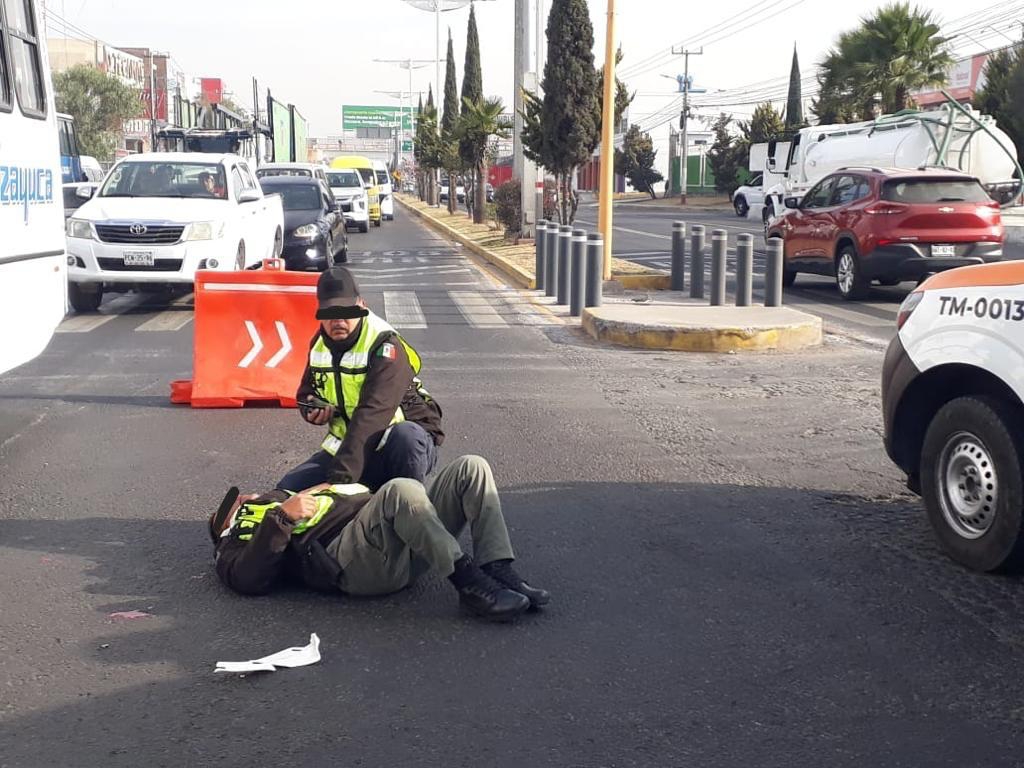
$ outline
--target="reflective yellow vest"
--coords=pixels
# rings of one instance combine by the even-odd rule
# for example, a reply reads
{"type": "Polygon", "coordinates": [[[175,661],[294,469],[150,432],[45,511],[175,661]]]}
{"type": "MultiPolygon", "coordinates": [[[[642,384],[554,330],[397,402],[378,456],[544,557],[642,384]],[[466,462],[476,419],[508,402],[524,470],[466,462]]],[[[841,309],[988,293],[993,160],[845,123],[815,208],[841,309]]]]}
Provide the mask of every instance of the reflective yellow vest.
{"type": "MultiPolygon", "coordinates": [[[[321,333],[310,350],[309,365],[312,372],[313,387],[317,396],[335,407],[335,416],[329,424],[329,431],[320,447],[333,456],[340,449],[346,433],[348,424],[359,402],[361,391],[369,369],[370,356],[375,353],[385,337],[397,338],[405,350],[414,374],[414,382],[420,395],[426,400],[430,399],[429,393],[424,389],[418,377],[421,367],[421,359],[417,352],[385,321],[371,312],[363,320],[359,337],[354,345],[341,357],[338,368],[334,367],[331,351],[321,333]]],[[[405,421],[404,414],[399,406],[390,424],[395,424],[405,421]]]]}
{"type": "MultiPolygon", "coordinates": [[[[250,540],[256,528],[270,511],[282,505],[280,501],[262,504],[246,502],[238,508],[221,534],[222,539],[236,532],[240,540],[250,540]]],[[[353,496],[370,492],[368,487],[360,484],[335,484],[326,489],[313,494],[316,504],[316,512],[312,518],[299,521],[291,531],[293,536],[303,533],[319,523],[330,509],[335,496],[353,496]]]]}

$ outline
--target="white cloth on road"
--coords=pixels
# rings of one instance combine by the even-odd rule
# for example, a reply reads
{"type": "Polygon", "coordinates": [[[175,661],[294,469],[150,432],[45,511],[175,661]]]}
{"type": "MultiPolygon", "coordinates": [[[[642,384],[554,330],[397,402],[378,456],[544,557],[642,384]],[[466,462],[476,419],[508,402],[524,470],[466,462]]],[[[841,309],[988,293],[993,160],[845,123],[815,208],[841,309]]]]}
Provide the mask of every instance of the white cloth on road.
{"type": "Polygon", "coordinates": [[[303,647],[292,647],[259,659],[239,662],[223,661],[217,662],[214,672],[224,672],[243,673],[263,671],[273,672],[279,667],[291,668],[309,665],[319,662],[321,658],[319,650],[319,639],[316,633],[311,633],[309,644],[303,647]]]}

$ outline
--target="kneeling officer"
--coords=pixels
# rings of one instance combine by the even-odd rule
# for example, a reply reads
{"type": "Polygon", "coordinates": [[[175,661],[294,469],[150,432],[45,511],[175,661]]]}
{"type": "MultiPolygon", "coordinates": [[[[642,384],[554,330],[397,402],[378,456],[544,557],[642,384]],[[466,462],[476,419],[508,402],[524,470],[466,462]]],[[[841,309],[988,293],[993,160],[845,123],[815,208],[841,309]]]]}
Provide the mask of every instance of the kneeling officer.
{"type": "Polygon", "coordinates": [[[366,308],[353,275],[345,267],[335,267],[322,273],[317,285],[318,309],[316,315],[322,326],[311,343],[307,365],[296,396],[303,418],[314,425],[328,425],[328,433],[317,452],[282,478],[277,488],[295,492],[324,482],[345,484],[360,482],[374,490],[393,478],[402,477],[423,481],[437,463],[437,448],[445,439],[441,426],[441,408],[423,387],[418,377],[422,363],[418,354],[392,326],[366,308]]]}

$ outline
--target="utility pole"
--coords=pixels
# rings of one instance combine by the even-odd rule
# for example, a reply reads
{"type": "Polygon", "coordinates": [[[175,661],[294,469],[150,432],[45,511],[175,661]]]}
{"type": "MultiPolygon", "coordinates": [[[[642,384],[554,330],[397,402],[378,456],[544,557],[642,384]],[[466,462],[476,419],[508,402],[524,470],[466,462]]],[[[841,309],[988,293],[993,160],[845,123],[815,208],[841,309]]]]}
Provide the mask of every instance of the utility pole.
{"type": "Polygon", "coordinates": [[[526,158],[522,138],[525,120],[522,115],[525,106],[523,94],[524,88],[536,92],[538,76],[530,72],[530,23],[529,16],[531,0],[515,0],[514,57],[514,99],[513,132],[514,136],[513,157],[513,177],[519,180],[521,189],[521,234],[525,237],[532,237],[535,220],[535,189],[537,173],[537,165],[526,158]]]}
{"type": "Polygon", "coordinates": [[[691,55],[697,56],[703,54],[703,47],[698,51],[690,51],[682,48],[678,50],[674,46],[671,52],[675,55],[684,55],[684,74],[682,83],[683,95],[683,104],[680,118],[681,140],[682,145],[678,153],[680,157],[680,170],[681,204],[685,205],[687,201],[688,142],[688,133],[687,128],[689,103],[688,99],[690,90],[689,65],[689,59],[691,55]]]}
{"type": "Polygon", "coordinates": [[[599,206],[599,227],[604,243],[604,259],[603,280],[610,280],[612,261],[613,210],[612,201],[614,178],[614,161],[615,73],[615,59],[616,53],[614,41],[615,0],[607,0],[606,55],[604,70],[604,85],[601,148],[599,206]]]}

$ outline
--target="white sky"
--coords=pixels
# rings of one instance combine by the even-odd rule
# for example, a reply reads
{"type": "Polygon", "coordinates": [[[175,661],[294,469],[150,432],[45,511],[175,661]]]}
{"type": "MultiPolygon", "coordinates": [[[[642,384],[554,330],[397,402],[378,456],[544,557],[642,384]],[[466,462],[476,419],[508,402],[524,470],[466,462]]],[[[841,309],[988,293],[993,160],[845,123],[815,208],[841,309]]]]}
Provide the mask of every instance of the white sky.
{"type": "MultiPolygon", "coordinates": [[[[222,77],[237,100],[250,105],[253,75],[280,100],[293,103],[310,121],[311,137],[340,133],[341,104],[397,104],[396,100],[373,91],[408,89],[408,73],[394,65],[374,63],[374,58],[434,59],[434,17],[399,0],[173,0],[47,0],[48,7],[91,35],[114,45],[143,46],[170,53],[190,77],[222,77]]],[[[625,50],[624,69],[739,14],[758,12],[757,18],[736,21],[731,28],[692,41],[698,49],[703,42],[705,55],[690,59],[696,87],[728,89],[788,76],[793,46],[797,46],[805,77],[840,32],[883,3],[878,0],[782,0],[699,2],[692,0],[617,0],[617,39],[625,50]]],[[[511,102],[513,87],[513,0],[477,2],[485,92],[511,102]]],[[[942,21],[960,26],[992,13],[995,29],[970,32],[981,45],[1005,44],[1002,34],[1020,37],[1009,9],[1024,19],[1024,2],[983,0],[970,9],[960,0],[928,0],[921,5],[933,9],[942,21]]],[[[630,112],[634,123],[670,103],[677,84],[658,75],[682,72],[679,56],[626,83],[639,94],[630,112]]],[[[443,14],[444,23],[452,28],[460,86],[468,8],[443,14]]],[[[603,61],[606,0],[588,0],[595,31],[597,62],[603,61]]],[[[434,65],[413,72],[413,89],[424,91],[434,79],[434,65]]],[[[959,52],[972,53],[985,48],[961,38],[959,52]]],[[[752,104],[727,109],[742,118],[753,109],[752,104]]],[[[662,145],[668,129],[664,126],[652,132],[662,145]]],[[[61,36],[60,23],[50,22],[49,36],[61,36]]],[[[717,114],[718,107],[704,110],[703,115],[717,114]]]]}

